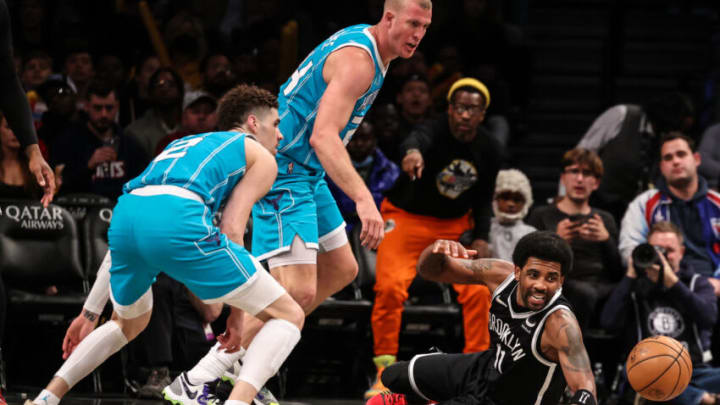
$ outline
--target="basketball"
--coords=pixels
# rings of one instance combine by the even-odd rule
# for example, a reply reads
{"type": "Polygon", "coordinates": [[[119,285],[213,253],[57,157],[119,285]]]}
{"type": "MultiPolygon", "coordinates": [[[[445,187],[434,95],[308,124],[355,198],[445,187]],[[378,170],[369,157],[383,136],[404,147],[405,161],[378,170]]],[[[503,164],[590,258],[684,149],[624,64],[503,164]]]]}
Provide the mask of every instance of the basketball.
{"type": "Polygon", "coordinates": [[[692,372],[692,364],[687,348],[675,339],[665,336],[654,336],[645,339],[636,344],[629,354],[626,364],[627,375],[631,386],[639,395],[649,400],[658,402],[667,401],[680,395],[686,388],[690,380],[692,372]]]}

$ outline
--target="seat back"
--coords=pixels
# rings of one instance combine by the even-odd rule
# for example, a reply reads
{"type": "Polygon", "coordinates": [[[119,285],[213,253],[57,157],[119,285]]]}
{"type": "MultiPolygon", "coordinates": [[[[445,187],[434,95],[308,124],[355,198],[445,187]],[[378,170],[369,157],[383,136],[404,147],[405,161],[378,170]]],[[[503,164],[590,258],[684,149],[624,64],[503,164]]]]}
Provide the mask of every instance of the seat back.
{"type": "Polygon", "coordinates": [[[56,203],[69,211],[75,220],[79,229],[82,264],[88,278],[93,279],[108,249],[108,240],[107,233],[110,223],[115,202],[107,197],[86,193],[77,193],[67,195],[57,199],[56,203]]]}
{"type": "Polygon", "coordinates": [[[85,270],[88,278],[94,279],[98,269],[104,257],[108,250],[108,231],[113,211],[113,206],[95,206],[89,208],[85,218],[81,225],[81,233],[83,241],[85,260],[85,270]]]}
{"type": "Polygon", "coordinates": [[[3,279],[10,285],[19,287],[28,286],[36,287],[44,285],[65,284],[84,281],[85,277],[80,258],[80,243],[76,224],[71,214],[62,207],[52,204],[45,208],[38,202],[23,200],[0,200],[0,269],[3,279]]]}

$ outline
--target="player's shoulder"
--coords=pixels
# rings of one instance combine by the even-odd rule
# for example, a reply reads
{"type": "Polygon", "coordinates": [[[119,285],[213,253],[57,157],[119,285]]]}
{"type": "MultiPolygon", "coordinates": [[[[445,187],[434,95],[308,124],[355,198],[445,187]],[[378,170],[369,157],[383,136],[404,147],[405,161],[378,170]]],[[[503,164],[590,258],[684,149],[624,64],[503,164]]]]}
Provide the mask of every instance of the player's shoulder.
{"type": "Polygon", "coordinates": [[[558,305],[548,316],[546,322],[545,331],[550,333],[555,334],[564,328],[571,327],[579,327],[577,319],[571,309],[564,305],[558,305]]]}

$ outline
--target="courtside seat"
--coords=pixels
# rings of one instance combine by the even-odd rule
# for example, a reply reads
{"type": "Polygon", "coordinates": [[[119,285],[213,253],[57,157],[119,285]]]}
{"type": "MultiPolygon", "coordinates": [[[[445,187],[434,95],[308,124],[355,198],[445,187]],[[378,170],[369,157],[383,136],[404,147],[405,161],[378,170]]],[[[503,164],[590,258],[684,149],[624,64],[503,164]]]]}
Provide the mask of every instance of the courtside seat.
{"type": "Polygon", "coordinates": [[[108,249],[108,240],[107,233],[112,216],[115,201],[103,196],[86,193],[75,193],[60,197],[54,202],[70,212],[78,225],[82,262],[85,273],[91,283],[108,249]]]}
{"type": "Polygon", "coordinates": [[[8,297],[8,312],[3,356],[7,363],[8,384],[17,387],[29,386],[42,381],[48,381],[61,362],[61,347],[62,337],[69,321],[80,312],[87,287],[85,273],[81,264],[78,230],[72,215],[62,207],[52,204],[45,208],[37,201],[17,200],[0,200],[0,273],[5,284],[8,297]],[[45,295],[45,289],[50,286],[57,286],[58,295],[45,295]],[[28,367],[28,364],[43,364],[47,367],[28,367]]]}
{"type": "Polygon", "coordinates": [[[8,290],[11,313],[20,312],[31,315],[36,319],[63,319],[50,316],[51,313],[65,313],[67,305],[73,307],[72,313],[77,314],[87,288],[86,278],[81,264],[78,231],[75,221],[69,212],[62,207],[52,204],[45,209],[38,202],[21,200],[0,200],[0,271],[8,290]],[[44,295],[44,288],[54,285],[58,287],[59,295],[44,295]]]}

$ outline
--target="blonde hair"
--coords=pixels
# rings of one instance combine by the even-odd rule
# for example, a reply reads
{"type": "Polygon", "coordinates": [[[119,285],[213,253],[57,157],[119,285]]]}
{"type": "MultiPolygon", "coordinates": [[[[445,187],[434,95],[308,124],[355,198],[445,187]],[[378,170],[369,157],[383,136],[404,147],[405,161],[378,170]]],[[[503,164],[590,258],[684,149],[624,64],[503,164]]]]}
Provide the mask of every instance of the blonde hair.
{"type": "Polygon", "coordinates": [[[384,11],[392,10],[396,11],[401,10],[407,6],[408,1],[412,1],[414,2],[423,9],[428,10],[432,10],[432,1],[430,0],[385,0],[384,7],[384,11]]]}

